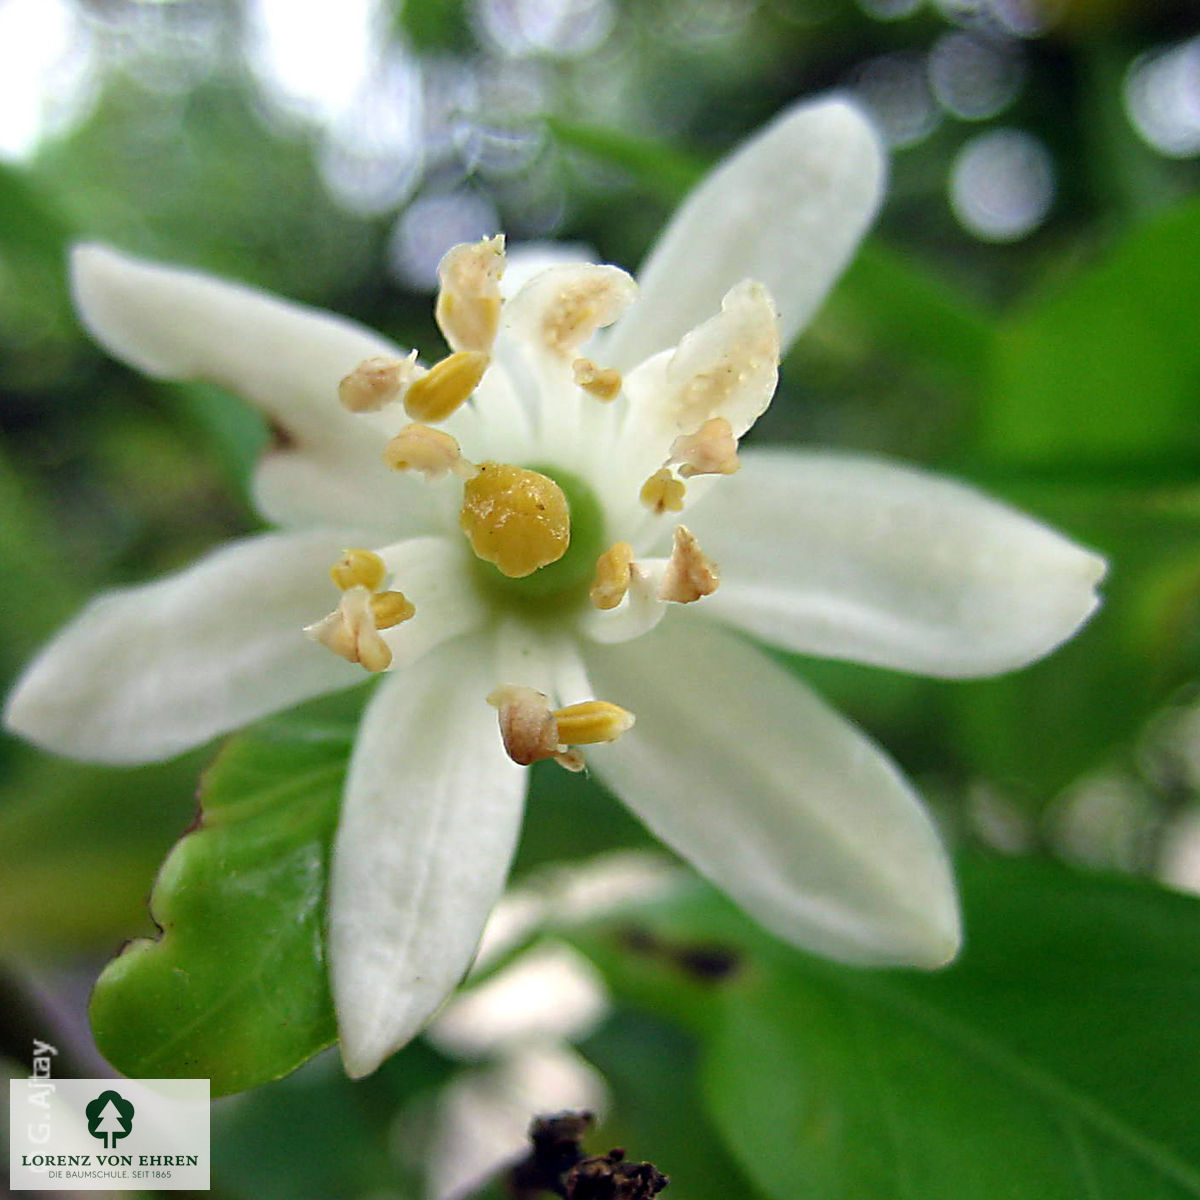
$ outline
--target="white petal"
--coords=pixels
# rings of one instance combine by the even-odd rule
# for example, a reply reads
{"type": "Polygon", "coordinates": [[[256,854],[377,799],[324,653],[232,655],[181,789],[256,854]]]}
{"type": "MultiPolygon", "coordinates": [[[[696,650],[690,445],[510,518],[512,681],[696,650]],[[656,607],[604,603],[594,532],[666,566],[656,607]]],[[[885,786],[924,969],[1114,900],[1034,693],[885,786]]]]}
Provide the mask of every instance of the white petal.
{"type": "Polygon", "coordinates": [[[10,729],[55,752],[92,761],[122,763],[161,760],[300,700],[363,681],[364,673],[303,637],[302,628],[333,607],[337,595],[327,571],[347,546],[361,544],[358,534],[322,531],[256,536],[221,548],[180,574],[150,584],[106,594],[91,603],[32,663],[8,699],[4,720],[10,729]]]}
{"type": "Polygon", "coordinates": [[[73,290],[78,311],[89,331],[110,353],[152,376],[176,380],[203,380],[219,384],[262,410],[283,433],[287,448],[276,451],[257,486],[267,517],[297,524],[296,512],[305,520],[316,502],[306,486],[315,474],[328,477],[331,509],[321,514],[323,523],[358,519],[352,509],[367,506],[376,494],[396,491],[379,459],[389,417],[385,414],[349,414],[337,400],[337,386],[342,377],[369,356],[402,354],[392,343],[350,321],[197,272],[161,266],[91,244],[76,246],[72,255],[73,290]],[[339,491],[357,490],[358,505],[336,502],[339,491]],[[297,457],[311,458],[293,469],[290,463],[297,457]]]}
{"type": "Polygon", "coordinates": [[[74,297],[82,320],[94,337],[115,356],[153,376],[179,380],[203,379],[225,387],[254,404],[298,437],[325,439],[368,427],[367,423],[343,409],[337,401],[337,383],[363,359],[376,355],[401,355],[399,350],[384,338],[344,318],[295,304],[243,285],[223,281],[195,271],[172,268],[126,256],[102,246],[87,244],[75,247],[72,256],[74,297]]]}
{"type": "Polygon", "coordinates": [[[382,459],[385,440],[381,436],[356,454],[340,444],[270,451],[257,463],[253,485],[256,506],[268,521],[282,526],[343,525],[378,531],[373,543],[401,536],[420,536],[445,526],[439,515],[439,492],[417,475],[389,470],[382,459]]]}
{"type": "Polygon", "coordinates": [[[958,912],[950,869],[940,842],[917,797],[882,752],[762,652],[690,614],[677,614],[641,641],[594,650],[587,661],[597,693],[634,711],[638,723],[614,745],[591,748],[590,766],[658,835],[774,933],[797,945],[847,962],[939,966],[955,955],[959,940],[958,912]]]}
{"type": "Polygon", "coordinates": [[[614,331],[606,349],[611,365],[626,370],[674,343],[713,312],[727,290],[746,277],[764,283],[780,308],[782,343],[786,347],[817,310],[875,215],[884,188],[886,164],[878,137],[866,119],[850,102],[827,99],[790,108],[711,172],[681,206],[638,276],[642,299],[614,331]]]}
{"type": "Polygon", "coordinates": [[[723,573],[721,589],[705,601],[706,611],[787,649],[944,677],[984,676],[1018,668],[1048,653],[1077,630],[1098,603],[1095,588],[1105,572],[1104,561],[1036,521],[955,482],[897,464],[835,453],[750,450],[742,454],[742,470],[723,480],[689,514],[688,524],[723,573]]]}
{"type": "Polygon", "coordinates": [[[504,755],[494,712],[484,700],[494,683],[487,645],[477,638],[457,641],[382,684],[366,711],[353,754],[333,857],[330,887],[329,940],[333,989],[346,1068],[353,1077],[368,1074],[421,1028],[466,973],[489,912],[503,886],[520,827],[526,773],[504,755]]]}

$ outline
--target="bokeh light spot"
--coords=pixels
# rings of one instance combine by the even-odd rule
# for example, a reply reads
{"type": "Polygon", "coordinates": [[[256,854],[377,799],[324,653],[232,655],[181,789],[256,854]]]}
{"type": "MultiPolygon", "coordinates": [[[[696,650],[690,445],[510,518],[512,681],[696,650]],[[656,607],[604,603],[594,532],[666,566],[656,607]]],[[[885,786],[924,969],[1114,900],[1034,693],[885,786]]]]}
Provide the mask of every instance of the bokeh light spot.
{"type": "Polygon", "coordinates": [[[1043,143],[1031,134],[1013,129],[998,129],[977,135],[966,143],[956,158],[951,171],[950,196],[953,210],[963,226],[981,240],[996,242],[1016,241],[1026,236],[1044,221],[1053,203],[1055,185],[1053,161],[1043,143]]]}

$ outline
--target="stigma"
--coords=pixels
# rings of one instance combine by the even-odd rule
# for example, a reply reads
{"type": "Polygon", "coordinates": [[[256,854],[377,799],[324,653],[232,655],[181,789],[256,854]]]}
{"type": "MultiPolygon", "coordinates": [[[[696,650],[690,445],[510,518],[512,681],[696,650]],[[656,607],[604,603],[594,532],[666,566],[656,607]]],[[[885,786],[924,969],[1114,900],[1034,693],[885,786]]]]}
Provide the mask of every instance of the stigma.
{"type": "Polygon", "coordinates": [[[465,483],[460,523],[477,557],[496,566],[500,573],[510,578],[522,578],[562,558],[570,545],[570,516],[568,503],[560,486],[547,476],[532,470],[494,462],[479,464],[476,474],[465,483]]]}

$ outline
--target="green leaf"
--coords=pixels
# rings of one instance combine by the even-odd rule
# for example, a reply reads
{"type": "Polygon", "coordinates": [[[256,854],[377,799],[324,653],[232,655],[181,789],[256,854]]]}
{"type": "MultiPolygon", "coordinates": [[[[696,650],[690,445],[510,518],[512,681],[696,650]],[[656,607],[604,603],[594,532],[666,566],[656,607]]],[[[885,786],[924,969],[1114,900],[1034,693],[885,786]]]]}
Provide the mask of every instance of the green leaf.
{"type": "Polygon", "coordinates": [[[708,164],[704,159],[680,150],[669,144],[635,136],[617,130],[550,117],[546,121],[552,133],[560,143],[605,163],[624,169],[660,199],[672,205],[676,204],[702,176],[708,164]]]}
{"type": "Polygon", "coordinates": [[[326,978],[322,940],[323,902],[330,841],[337,815],[350,739],[346,727],[294,719],[269,723],[231,740],[202,781],[199,826],[180,841],[165,863],[151,897],[151,912],[163,931],[159,940],[137,940],[106,968],[95,988],[90,1014],[97,1045],[113,1065],[130,1076],[209,1077],[214,1096],[245,1089],[286,1074],[335,1039],[336,1029],[326,978]]]}
{"type": "Polygon", "coordinates": [[[981,430],[982,448],[1001,462],[1087,463],[1099,468],[1131,458],[1195,464],[1200,458],[1200,423],[1196,417],[1195,394],[1200,378],[1200,340],[1195,333],[1195,313],[1200,307],[1200,278],[1193,266],[1200,257],[1200,202],[1191,201],[1155,220],[1135,227],[1094,266],[1013,314],[1000,329],[991,402],[985,412],[981,430]]]}
{"type": "Polygon", "coordinates": [[[873,1200],[877,1197],[1042,1200],[1137,1196],[1139,1200],[1200,1196],[1200,1131],[1193,1117],[1199,1102],[1200,902],[1135,881],[1090,877],[1045,863],[972,860],[961,871],[968,943],[960,962],[943,973],[856,970],[811,959],[770,939],[708,888],[632,914],[577,938],[628,1000],[688,1020],[705,1044],[702,1071],[708,1110],[742,1170],[764,1194],[784,1200],[873,1200]],[[723,962],[721,972],[697,972],[697,962],[723,962]]]}

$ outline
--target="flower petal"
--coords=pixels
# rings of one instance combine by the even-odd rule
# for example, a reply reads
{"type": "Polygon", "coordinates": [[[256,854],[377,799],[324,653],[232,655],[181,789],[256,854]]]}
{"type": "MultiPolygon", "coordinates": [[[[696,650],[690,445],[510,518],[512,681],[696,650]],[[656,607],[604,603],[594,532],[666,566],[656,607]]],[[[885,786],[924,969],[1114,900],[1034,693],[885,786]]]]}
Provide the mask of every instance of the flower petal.
{"type": "Polygon", "coordinates": [[[957,483],[906,466],[837,453],[749,450],[742,454],[742,470],[720,482],[689,514],[689,525],[722,571],[722,588],[705,602],[707,612],[786,649],[945,677],[985,676],[1021,667],[1048,653],[1077,630],[1099,602],[1095,591],[1106,563],[1033,519],[957,483]]]}
{"type": "Polygon", "coordinates": [[[72,281],[76,304],[83,323],[108,352],[152,376],[176,380],[203,380],[219,384],[262,410],[278,428],[283,446],[267,457],[256,482],[256,494],[266,517],[287,524],[361,522],[366,514],[387,507],[404,514],[413,503],[417,519],[405,531],[427,532],[426,513],[408,481],[399,481],[381,464],[382,446],[395,420],[390,414],[350,414],[337,401],[337,385],[364,358],[402,353],[384,338],[345,319],[283,300],[245,286],[129,257],[97,244],[76,245],[72,255],[72,281]]]}
{"type": "Polygon", "coordinates": [[[749,645],[703,621],[675,616],[639,642],[592,651],[587,662],[595,689],[636,713],[637,723],[617,744],[592,748],[590,765],[653,831],[774,933],[797,945],[841,960],[865,964],[939,966],[954,956],[959,942],[959,918],[950,868],[937,835],[915,794],[884,754],[783,669],[749,645]]]}
{"type": "Polygon", "coordinates": [[[334,592],[327,570],[348,545],[361,544],[356,534],[322,531],[255,536],[223,547],[181,573],[157,582],[107,594],[92,602],[32,663],[8,699],[4,719],[10,729],[53,751],[86,760],[115,763],[143,762],[166,758],[252,720],[316,695],[363,681],[363,673],[303,637],[302,628],[329,609],[334,592]]]}
{"type": "Polygon", "coordinates": [[[782,344],[786,347],[815,313],[875,215],[883,191],[886,165],[879,139],[866,118],[851,103],[835,97],[790,108],[710,173],[680,208],[638,275],[641,300],[613,332],[605,350],[608,362],[624,371],[671,345],[716,310],[725,291],[747,277],[765,285],[780,308],[782,344]]]}
{"type": "Polygon", "coordinates": [[[343,318],[280,299],[244,285],[223,281],[195,271],[168,267],[124,255],[101,245],[76,245],[72,255],[72,283],[78,312],[92,335],[115,356],[152,376],[171,379],[202,379],[222,385],[263,410],[297,438],[358,437],[368,424],[343,409],[336,399],[339,380],[368,356],[401,354],[388,340],[343,318]]]}
{"type": "Polygon", "coordinates": [[[488,914],[503,886],[520,825],[526,774],[504,755],[494,712],[484,701],[494,683],[486,644],[480,638],[457,641],[382,685],[366,711],[351,762],[341,820],[335,844],[330,887],[329,938],[333,988],[346,1070],[354,1078],[367,1074],[420,1030],[467,971],[488,914]]]}

